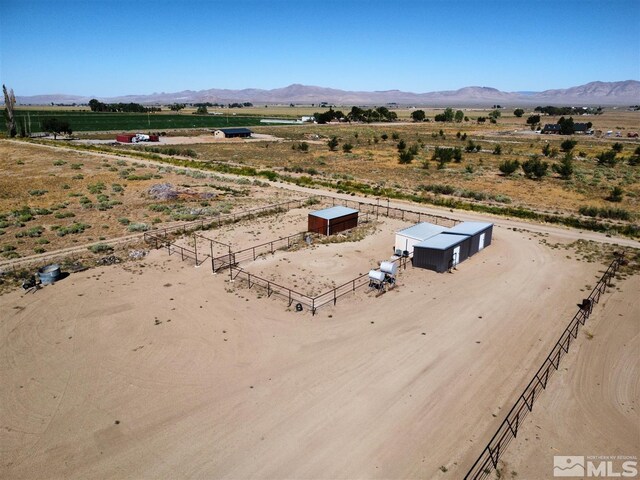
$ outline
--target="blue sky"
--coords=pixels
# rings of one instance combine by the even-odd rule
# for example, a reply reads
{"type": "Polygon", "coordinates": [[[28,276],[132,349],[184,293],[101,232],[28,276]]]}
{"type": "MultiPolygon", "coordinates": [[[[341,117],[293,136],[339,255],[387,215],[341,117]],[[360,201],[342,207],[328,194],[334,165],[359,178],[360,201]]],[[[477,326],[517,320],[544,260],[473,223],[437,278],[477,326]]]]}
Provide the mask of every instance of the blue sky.
{"type": "Polygon", "coordinates": [[[461,1],[295,0],[157,1],[79,0],[0,0],[0,79],[19,95],[62,93],[104,97],[109,96],[217,88],[276,88],[298,83],[350,90],[400,90],[418,92],[455,89],[470,85],[489,86],[508,91],[566,88],[596,80],[609,81],[640,79],[640,0],[557,0],[551,1],[489,0],[461,1]]]}

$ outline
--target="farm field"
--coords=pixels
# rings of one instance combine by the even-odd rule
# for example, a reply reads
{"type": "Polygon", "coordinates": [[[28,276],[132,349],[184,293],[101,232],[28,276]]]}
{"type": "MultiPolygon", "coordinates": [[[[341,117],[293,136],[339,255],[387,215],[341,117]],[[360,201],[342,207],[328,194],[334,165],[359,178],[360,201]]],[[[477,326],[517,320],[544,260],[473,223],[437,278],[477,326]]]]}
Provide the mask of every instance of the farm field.
{"type": "Polygon", "coordinates": [[[83,111],[48,110],[27,110],[17,109],[16,114],[16,122],[20,125],[25,121],[29,122],[33,133],[42,132],[41,121],[46,118],[55,118],[67,121],[74,132],[129,131],[156,131],[183,128],[218,128],[260,125],[260,118],[256,116],[242,116],[233,112],[227,112],[223,115],[217,116],[211,115],[207,116],[184,113],[180,114],[170,113],[111,113],[83,111]]]}
{"type": "MultiPolygon", "coordinates": [[[[309,311],[295,312],[283,300],[237,282],[157,249],[143,260],[77,273],[32,295],[14,291],[0,296],[3,312],[0,365],[5,380],[0,417],[3,451],[2,476],[13,478],[159,477],[308,478],[460,478],[465,474],[530,375],[546,355],[603,267],[605,258],[577,252],[564,238],[496,225],[492,245],[460,265],[453,275],[409,268],[400,275],[398,287],[377,298],[363,289],[312,316],[309,311]]],[[[347,252],[367,248],[370,236],[359,241],[338,243],[293,253],[278,252],[294,262],[298,254],[312,252],[317,261],[335,264],[337,253],[345,270],[362,268],[347,252]]],[[[246,223],[223,226],[225,240],[240,246],[250,233],[246,223]]],[[[603,368],[614,365],[632,344],[593,359],[603,368]]],[[[618,322],[637,331],[638,303],[632,302],[618,322]]],[[[620,279],[612,296],[633,299],[633,279],[620,279]]],[[[605,325],[611,315],[604,300],[591,317],[605,325]]],[[[394,222],[375,242],[393,244],[394,222]]],[[[638,378],[624,376],[616,388],[633,390],[638,378]]],[[[253,232],[264,232],[268,217],[256,219],[253,232]]],[[[592,425],[608,421],[596,411],[591,414],[592,425]]],[[[321,279],[317,272],[308,272],[307,284],[321,279]]],[[[527,467],[515,466],[509,470],[512,479],[527,467]]],[[[626,412],[629,422],[638,421],[637,411],[626,412]]],[[[529,425],[523,435],[534,436],[537,430],[529,425]]],[[[584,396],[600,390],[592,383],[584,396]]],[[[587,339],[581,338],[582,349],[592,347],[587,339]]],[[[553,378],[549,391],[561,387],[553,378]]],[[[571,360],[562,365],[571,370],[571,360]]]]}

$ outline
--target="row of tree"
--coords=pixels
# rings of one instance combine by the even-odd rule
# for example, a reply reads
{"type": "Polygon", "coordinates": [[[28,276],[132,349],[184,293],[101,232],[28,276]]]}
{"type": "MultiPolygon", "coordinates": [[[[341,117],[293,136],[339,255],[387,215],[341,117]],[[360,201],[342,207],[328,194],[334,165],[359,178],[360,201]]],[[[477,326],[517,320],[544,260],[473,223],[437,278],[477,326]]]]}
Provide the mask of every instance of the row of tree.
{"type": "Polygon", "coordinates": [[[358,122],[368,123],[375,122],[391,122],[397,119],[397,114],[384,106],[365,110],[354,105],[349,113],[345,115],[341,110],[335,110],[331,107],[326,111],[321,113],[319,112],[314,113],[314,117],[317,123],[321,124],[325,124],[335,120],[339,121],[358,122]]]}
{"type": "Polygon", "coordinates": [[[115,112],[138,113],[158,112],[162,109],[159,107],[152,106],[150,107],[146,107],[140,104],[131,102],[132,103],[111,103],[109,104],[101,102],[96,99],[91,99],[88,104],[92,112],[115,112]]]}

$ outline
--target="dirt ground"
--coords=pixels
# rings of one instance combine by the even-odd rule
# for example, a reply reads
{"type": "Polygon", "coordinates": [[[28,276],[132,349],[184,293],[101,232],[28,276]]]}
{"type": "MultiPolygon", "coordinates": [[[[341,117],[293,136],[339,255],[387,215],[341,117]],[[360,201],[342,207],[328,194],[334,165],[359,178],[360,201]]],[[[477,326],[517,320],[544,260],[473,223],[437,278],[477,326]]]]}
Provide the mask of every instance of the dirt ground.
{"type": "MultiPolygon", "coordinates": [[[[288,310],[285,301],[261,295],[241,282],[230,283],[226,275],[213,275],[205,262],[200,268],[157,250],[141,261],[77,273],[32,295],[16,291],[0,296],[1,325],[0,370],[3,380],[0,402],[1,478],[462,478],[568,322],[589,284],[594,285],[603,264],[582,262],[565,251],[548,247],[559,238],[496,226],[492,246],[465,261],[453,275],[408,268],[400,277],[399,287],[375,299],[362,290],[312,314],[288,310]]],[[[594,338],[579,337],[578,347],[561,365],[569,370],[555,378],[523,430],[531,440],[509,452],[505,458],[521,478],[549,477],[546,457],[537,459],[530,444],[567,446],[585,431],[583,445],[596,448],[589,438],[615,439],[625,454],[637,454],[638,348],[638,276],[618,283],[619,291],[606,295],[587,324],[594,338]],[[552,416],[564,410],[568,416],[559,430],[552,416]],[[578,407],[590,421],[572,421],[578,407]],[[547,437],[532,441],[539,424],[547,437]],[[618,412],[618,423],[609,423],[612,408],[618,412]],[[544,406],[556,404],[559,410],[546,413],[544,406]]],[[[324,255],[322,247],[309,252],[324,255]]]]}
{"type": "MultiPolygon", "coordinates": [[[[614,291],[605,296],[601,304],[606,314],[592,317],[580,335],[577,347],[571,351],[560,371],[553,379],[549,390],[542,396],[523,426],[523,434],[510,446],[501,463],[501,469],[506,478],[515,478],[511,472],[517,472],[517,478],[534,478],[553,475],[553,455],[619,456],[640,457],[640,414],[638,410],[640,375],[638,360],[640,356],[640,310],[637,300],[624,292],[614,291]]],[[[634,275],[621,287],[628,292],[640,292],[640,277],[634,275]]],[[[616,461],[615,466],[620,471],[620,463],[616,461]]]]}

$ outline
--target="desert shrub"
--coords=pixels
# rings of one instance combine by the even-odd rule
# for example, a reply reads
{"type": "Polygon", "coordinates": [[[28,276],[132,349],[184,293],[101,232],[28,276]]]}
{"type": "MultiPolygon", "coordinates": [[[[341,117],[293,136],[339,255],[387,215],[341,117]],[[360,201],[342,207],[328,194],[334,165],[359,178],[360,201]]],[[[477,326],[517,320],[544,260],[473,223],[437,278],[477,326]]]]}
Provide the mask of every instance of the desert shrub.
{"type": "Polygon", "coordinates": [[[607,218],[611,219],[622,220],[631,220],[632,216],[630,212],[624,209],[618,208],[601,208],[590,206],[581,206],[579,209],[579,213],[586,216],[593,217],[607,218]]]}
{"type": "Polygon", "coordinates": [[[82,233],[91,226],[83,223],[75,223],[66,227],[61,227],[57,229],[57,235],[61,237],[71,234],[78,234],[82,233]]]}
{"type": "Polygon", "coordinates": [[[349,143],[344,143],[342,147],[344,153],[349,153],[352,151],[353,147],[353,145],[349,143]]]}
{"type": "Polygon", "coordinates": [[[47,190],[35,189],[34,190],[30,190],[28,193],[32,196],[42,196],[49,192],[47,190]]]}
{"type": "Polygon", "coordinates": [[[615,150],[611,149],[611,150],[599,153],[596,157],[598,163],[602,165],[613,166],[618,162],[616,157],[617,153],[615,150]]]}
{"type": "Polygon", "coordinates": [[[81,163],[75,163],[71,164],[70,168],[74,170],[80,170],[82,168],[83,164],[81,163]]]}
{"type": "Polygon", "coordinates": [[[518,160],[505,160],[499,164],[499,168],[500,172],[504,174],[506,176],[508,176],[512,174],[519,168],[520,164],[518,160]]]}
{"type": "Polygon", "coordinates": [[[87,188],[91,194],[99,194],[104,191],[106,187],[105,187],[104,183],[100,182],[97,183],[88,185],[87,188]]]}
{"type": "Polygon", "coordinates": [[[571,153],[567,152],[567,153],[560,162],[561,163],[552,165],[553,171],[557,173],[564,179],[569,179],[573,173],[574,170],[573,165],[573,159],[571,153]]]}
{"type": "Polygon", "coordinates": [[[624,147],[621,143],[617,142],[612,145],[611,150],[612,150],[617,153],[621,153],[624,147]]]}
{"type": "Polygon", "coordinates": [[[61,166],[66,164],[67,162],[61,160],[57,160],[53,162],[53,165],[56,166],[61,166]]]}
{"type": "Polygon", "coordinates": [[[412,162],[414,157],[414,155],[410,152],[406,150],[401,150],[398,154],[398,163],[403,164],[408,164],[412,162]]]}
{"type": "Polygon", "coordinates": [[[133,232],[143,232],[149,230],[149,225],[145,223],[130,223],[128,226],[128,231],[133,232]]]}
{"type": "Polygon", "coordinates": [[[103,243],[99,243],[88,247],[88,250],[95,254],[109,253],[113,251],[113,247],[103,243]]]}
{"type": "Polygon", "coordinates": [[[130,224],[131,223],[129,219],[122,217],[124,218],[119,218],[118,221],[120,224],[125,225],[125,226],[130,224]]]}
{"type": "Polygon", "coordinates": [[[500,144],[496,145],[492,153],[495,155],[501,155],[502,151],[502,148],[500,144]]]}
{"type": "Polygon", "coordinates": [[[578,142],[574,140],[568,139],[566,140],[565,140],[561,143],[560,147],[563,152],[569,152],[576,146],[578,142]]]}
{"type": "Polygon", "coordinates": [[[539,179],[546,175],[549,164],[540,160],[536,155],[522,163],[522,168],[527,178],[532,178],[539,179]]]}
{"type": "Polygon", "coordinates": [[[611,202],[621,202],[623,198],[624,192],[624,191],[621,187],[617,186],[613,187],[609,195],[606,199],[607,200],[611,202]]]}

